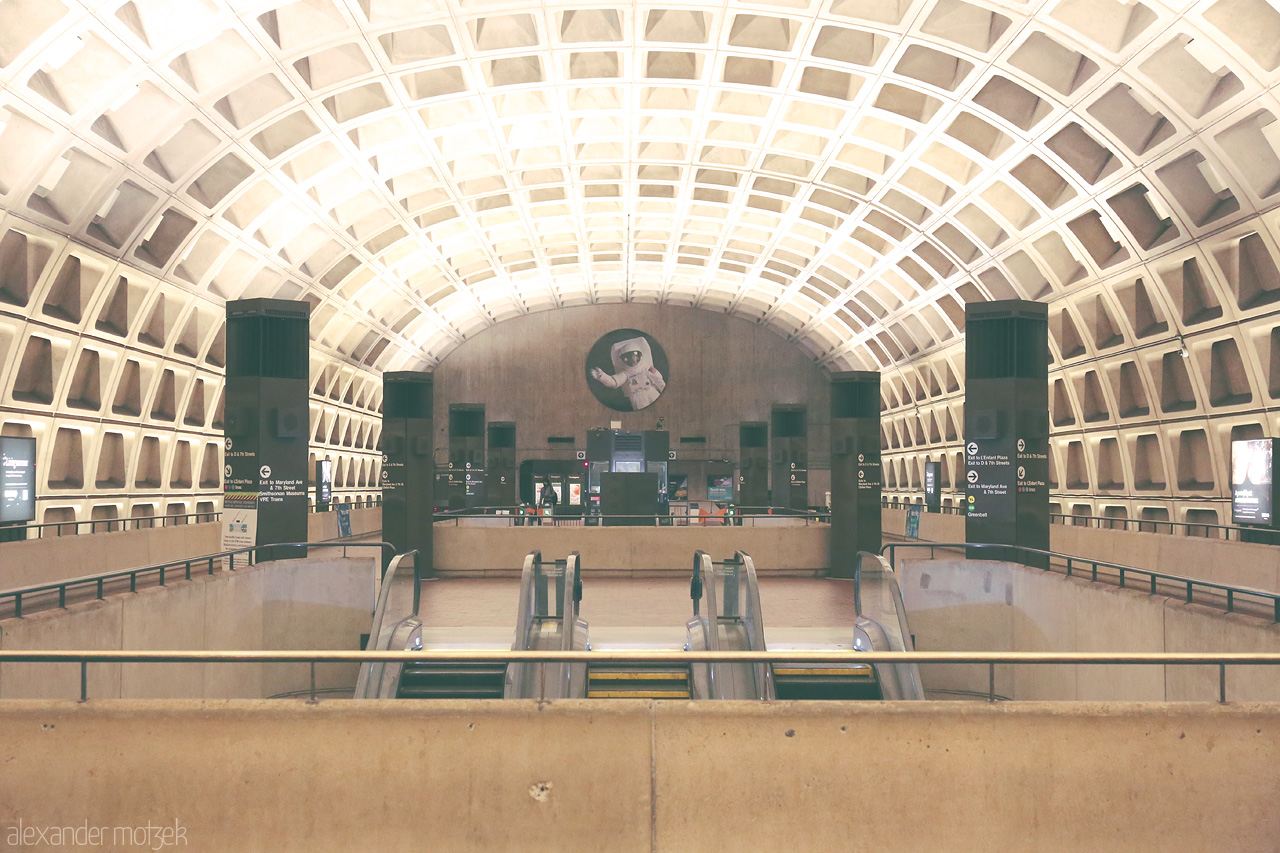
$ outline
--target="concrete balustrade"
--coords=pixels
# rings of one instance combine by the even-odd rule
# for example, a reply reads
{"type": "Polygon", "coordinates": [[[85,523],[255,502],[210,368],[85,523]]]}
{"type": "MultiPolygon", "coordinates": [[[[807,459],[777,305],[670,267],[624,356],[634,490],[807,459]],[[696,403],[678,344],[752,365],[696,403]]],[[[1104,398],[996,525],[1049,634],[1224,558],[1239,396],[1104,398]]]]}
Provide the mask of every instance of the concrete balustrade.
{"type": "MultiPolygon", "coordinates": [[[[0,621],[0,648],[7,650],[84,649],[101,650],[272,650],[359,649],[361,633],[368,631],[373,603],[373,583],[378,562],[372,551],[349,559],[327,557],[269,562],[141,590],[0,621]]],[[[95,698],[260,698],[310,687],[310,671],[306,665],[229,663],[182,665],[154,664],[92,664],[88,671],[88,695],[95,698]]],[[[0,663],[0,699],[33,698],[77,698],[80,694],[80,670],[76,664],[0,663]]],[[[358,666],[343,664],[317,665],[317,685],[322,688],[354,686],[358,666]]]]}
{"type": "MultiPolygon", "coordinates": [[[[1229,585],[1252,587],[1280,593],[1280,546],[1178,535],[1055,524],[1050,527],[1050,551],[1229,585]]],[[[965,520],[962,516],[921,513],[918,539],[923,542],[965,542],[965,520]]],[[[886,541],[904,541],[906,509],[886,509],[881,512],[886,541]]]]}
{"type": "MultiPolygon", "coordinates": [[[[0,590],[56,582],[112,571],[149,566],[216,553],[221,550],[221,525],[215,522],[113,532],[91,533],[0,543],[0,590]]],[[[336,513],[311,513],[308,517],[308,541],[317,542],[339,538],[336,513]]],[[[352,536],[365,536],[381,530],[381,507],[351,510],[352,536]]]]}
{"type": "MultiPolygon", "coordinates": [[[[923,651],[1116,652],[1280,652],[1280,626],[1272,621],[1215,608],[1003,562],[951,560],[924,561],[901,559],[904,598],[918,649],[923,651]]],[[[1219,693],[1218,669],[1205,666],[1109,666],[1023,665],[996,667],[996,694],[1016,699],[1171,701],[1215,701],[1219,693]]],[[[1227,695],[1232,701],[1280,701],[1280,667],[1227,667],[1227,695]]],[[[990,685],[987,665],[921,665],[921,678],[929,689],[986,693],[990,685]]]]}
{"type": "Polygon", "coordinates": [[[824,574],[829,563],[829,527],[822,525],[783,527],[579,527],[575,526],[471,527],[440,523],[435,527],[435,571],[442,576],[517,575],[525,555],[538,548],[546,559],[562,559],[574,549],[581,553],[585,573],[672,573],[688,575],[696,549],[702,549],[718,560],[729,558],[737,549],[750,553],[760,574],[789,574],[805,576],[824,574]]]}
{"type": "Polygon", "coordinates": [[[1029,703],[1024,705],[869,703],[770,703],[452,701],[286,702],[0,702],[0,834],[17,827],[170,825],[183,831],[187,849],[227,851],[394,850],[909,850],[1273,850],[1280,833],[1280,811],[1275,808],[1280,715],[1276,705],[1029,703]]]}

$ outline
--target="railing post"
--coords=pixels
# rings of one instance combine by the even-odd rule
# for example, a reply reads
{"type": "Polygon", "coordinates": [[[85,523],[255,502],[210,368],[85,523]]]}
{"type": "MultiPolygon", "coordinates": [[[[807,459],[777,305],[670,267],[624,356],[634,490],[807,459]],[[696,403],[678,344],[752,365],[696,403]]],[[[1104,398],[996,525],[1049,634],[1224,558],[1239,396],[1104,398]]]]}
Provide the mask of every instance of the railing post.
{"type": "MultiPolygon", "coordinates": [[[[22,597],[20,593],[14,595],[15,618],[21,618],[22,614],[22,597]]],[[[1277,608],[1280,609],[1280,600],[1278,600],[1277,608]]],[[[1280,619],[1276,620],[1280,622],[1280,619]]]]}
{"type": "Polygon", "coordinates": [[[165,586],[166,567],[162,565],[159,569],[159,586],[165,586]]]}
{"type": "Polygon", "coordinates": [[[65,584],[60,586],[59,587],[59,608],[66,608],[66,588],[65,584]]]}
{"type": "Polygon", "coordinates": [[[995,666],[994,662],[988,662],[989,674],[989,702],[994,703],[995,699],[995,666]]]}
{"type": "Polygon", "coordinates": [[[1092,565],[1091,576],[1091,580],[1095,583],[1098,579],[1098,566],[1097,562],[1093,562],[1092,565]]]}
{"type": "Polygon", "coordinates": [[[1227,605],[1227,612],[1229,613],[1233,612],[1233,590],[1228,588],[1226,597],[1227,605]]]}
{"type": "Polygon", "coordinates": [[[130,572],[130,593],[136,592],[137,571],[130,572]]]}
{"type": "Polygon", "coordinates": [[[1186,586],[1187,590],[1186,597],[1186,601],[1188,604],[1192,603],[1193,597],[1193,581],[1188,581],[1186,586]]]}
{"type": "Polygon", "coordinates": [[[310,663],[310,697],[309,701],[312,705],[316,703],[316,663],[313,659],[310,663]]]}
{"type": "Polygon", "coordinates": [[[96,596],[98,600],[102,600],[104,597],[104,581],[102,578],[98,578],[96,586],[96,596]]]}
{"type": "Polygon", "coordinates": [[[82,702],[87,701],[87,671],[88,661],[82,659],[80,669],[80,680],[81,684],[80,701],[82,702]]]}
{"type": "Polygon", "coordinates": [[[189,559],[185,564],[185,579],[189,581],[191,578],[191,562],[189,559]]]}
{"type": "Polygon", "coordinates": [[[1219,703],[1226,704],[1226,665],[1221,663],[1218,665],[1219,669],[1219,703]]]}

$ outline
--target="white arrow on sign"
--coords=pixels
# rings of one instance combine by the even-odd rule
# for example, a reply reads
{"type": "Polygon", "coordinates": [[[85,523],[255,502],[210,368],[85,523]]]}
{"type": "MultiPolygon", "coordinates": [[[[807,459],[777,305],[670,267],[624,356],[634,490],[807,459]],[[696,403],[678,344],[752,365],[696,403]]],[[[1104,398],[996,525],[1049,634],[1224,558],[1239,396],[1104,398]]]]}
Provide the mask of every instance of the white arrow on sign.
{"type": "Polygon", "coordinates": [[[978,478],[978,472],[975,470],[970,470],[967,474],[967,479],[969,483],[973,484],[977,482],[978,478]]]}
{"type": "Polygon", "coordinates": [[[269,479],[272,474],[272,469],[267,465],[263,465],[260,469],[259,473],[261,479],[269,479]]]}
{"type": "Polygon", "coordinates": [[[974,442],[969,442],[966,447],[967,454],[970,456],[976,456],[978,452],[978,445],[974,442]]]}

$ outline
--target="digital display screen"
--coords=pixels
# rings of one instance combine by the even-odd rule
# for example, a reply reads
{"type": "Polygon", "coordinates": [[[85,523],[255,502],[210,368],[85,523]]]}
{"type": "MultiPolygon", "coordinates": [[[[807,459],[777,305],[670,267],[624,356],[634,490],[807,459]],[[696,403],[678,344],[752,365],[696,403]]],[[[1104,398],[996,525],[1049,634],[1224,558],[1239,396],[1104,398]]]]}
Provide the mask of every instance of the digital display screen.
{"type": "Polygon", "coordinates": [[[936,512],[940,510],[941,497],[940,492],[940,475],[941,463],[934,461],[926,461],[924,469],[924,487],[926,508],[931,512],[936,512]]]}
{"type": "Polygon", "coordinates": [[[707,477],[707,498],[711,501],[724,501],[728,502],[733,500],[733,475],[713,475],[707,477]]]}
{"type": "Polygon", "coordinates": [[[330,504],[332,497],[332,461],[327,459],[317,461],[316,494],[316,503],[320,506],[326,506],[330,504]]]}
{"type": "Polygon", "coordinates": [[[1233,524],[1272,526],[1273,522],[1274,439],[1255,439],[1231,442],[1231,457],[1232,520],[1233,524]]]}
{"type": "Polygon", "coordinates": [[[34,438],[8,436],[0,438],[0,523],[28,522],[35,519],[35,479],[36,443],[34,438]]]}

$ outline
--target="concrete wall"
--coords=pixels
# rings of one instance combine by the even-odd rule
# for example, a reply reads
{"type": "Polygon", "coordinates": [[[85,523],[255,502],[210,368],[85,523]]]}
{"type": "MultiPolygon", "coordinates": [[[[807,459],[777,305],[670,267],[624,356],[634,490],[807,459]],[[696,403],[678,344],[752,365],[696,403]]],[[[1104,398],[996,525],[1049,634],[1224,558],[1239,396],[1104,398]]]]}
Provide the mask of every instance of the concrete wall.
{"type": "MultiPolygon", "coordinates": [[[[1007,563],[957,560],[907,561],[901,563],[905,602],[917,648],[923,651],[1280,652],[1280,626],[1268,620],[1217,609],[1007,563]]],[[[1217,699],[1218,673],[1215,667],[1021,665],[996,667],[996,693],[1016,699],[1177,701],[1217,699]]],[[[1227,671],[1228,698],[1233,701],[1280,701],[1280,667],[1230,667],[1227,671]]],[[[921,677],[928,690],[988,692],[988,666],[922,665],[921,677]]]]}
{"type": "MultiPolygon", "coordinates": [[[[17,542],[0,543],[0,591],[30,585],[55,582],[117,570],[150,566],[219,552],[221,548],[221,527],[217,522],[148,529],[33,539],[17,542]]],[[[308,515],[308,541],[324,541],[338,538],[336,513],[313,513],[308,515]]],[[[381,507],[351,511],[352,535],[357,536],[367,535],[381,530],[381,507]]]]}
{"type": "Polygon", "coordinates": [[[620,700],[611,702],[330,702],[0,703],[0,833],[25,826],[177,825],[195,851],[307,851],[319,849],[656,850],[1274,850],[1280,827],[1275,801],[1280,761],[1280,708],[1274,705],[1176,705],[877,703],[654,703],[620,700]]]}
{"type": "MultiPolygon", "coordinates": [[[[376,561],[369,557],[348,559],[324,558],[270,562],[143,590],[0,621],[0,648],[7,650],[66,649],[83,650],[221,650],[360,649],[360,635],[369,629],[376,561]]],[[[308,687],[310,670],[306,665],[212,664],[96,664],[89,667],[88,694],[96,698],[259,698],[308,687]]],[[[0,698],[77,698],[81,689],[78,664],[0,664],[0,698]]],[[[357,666],[336,664],[317,667],[318,686],[351,686],[355,681],[357,666]]]]}
{"type": "MultiPolygon", "coordinates": [[[[1050,550],[1060,553],[1220,583],[1280,592],[1280,549],[1276,546],[1136,531],[1110,530],[1054,524],[1050,530],[1050,550]]],[[[959,515],[921,514],[919,537],[922,541],[965,542],[965,518],[959,515]]],[[[886,509],[881,512],[886,541],[902,541],[905,529],[906,509],[886,509]]]]}
{"type": "Polygon", "coordinates": [[[436,452],[448,447],[448,406],[452,403],[484,404],[489,421],[515,421],[519,458],[573,458],[573,448],[552,448],[545,443],[548,436],[577,436],[577,450],[585,447],[585,430],[621,420],[624,429],[652,429],[661,416],[679,459],[736,458],[740,421],[769,421],[772,404],[807,404],[811,466],[824,468],[810,480],[810,505],[820,504],[830,481],[826,463],[817,466],[813,455],[829,456],[829,385],[825,372],[777,334],[740,318],[690,308],[632,303],[576,307],[530,314],[478,333],[450,352],[434,370],[436,452]],[[618,328],[635,328],[654,336],[668,355],[671,375],[660,399],[640,412],[617,412],[602,405],[591,393],[585,377],[585,359],[592,345],[604,334],[618,328]],[[679,445],[679,436],[705,436],[706,445],[679,445]]]}
{"type": "Polygon", "coordinates": [[[0,588],[5,590],[29,585],[54,582],[121,569],[154,565],[173,560],[214,553],[220,550],[220,524],[204,523],[149,529],[76,535],[0,543],[0,588]]]}
{"type": "MultiPolygon", "coordinates": [[[[339,538],[337,512],[330,511],[322,513],[309,513],[308,518],[308,541],[314,542],[327,541],[339,538]]],[[[382,507],[350,510],[352,537],[364,536],[381,531],[382,525],[382,507]]]]}
{"type": "Polygon", "coordinates": [[[736,549],[750,553],[760,574],[783,573],[811,576],[828,568],[829,528],[823,524],[806,527],[681,527],[659,528],[621,527],[476,527],[436,525],[434,545],[436,573],[447,576],[487,574],[518,574],[526,554],[539,548],[545,560],[565,558],[572,550],[579,550],[586,572],[674,572],[685,575],[692,569],[694,552],[702,548],[717,561],[732,557],[736,549]]]}

